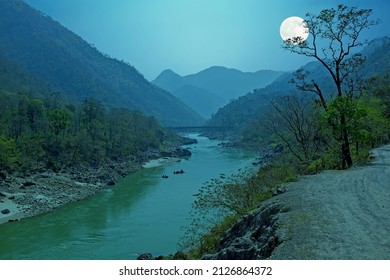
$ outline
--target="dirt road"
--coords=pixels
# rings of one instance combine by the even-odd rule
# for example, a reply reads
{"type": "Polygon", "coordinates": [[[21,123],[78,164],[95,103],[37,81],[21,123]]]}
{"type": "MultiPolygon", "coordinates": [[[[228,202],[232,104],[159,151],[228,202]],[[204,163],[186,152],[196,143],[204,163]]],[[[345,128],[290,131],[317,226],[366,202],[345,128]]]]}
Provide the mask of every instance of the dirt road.
{"type": "Polygon", "coordinates": [[[305,176],[297,182],[292,183],[287,186],[287,192],[272,199],[284,205],[284,210],[279,215],[278,233],[284,240],[273,252],[269,259],[390,259],[390,144],[372,151],[374,159],[368,164],[345,171],[327,171],[317,175],[305,176]]]}

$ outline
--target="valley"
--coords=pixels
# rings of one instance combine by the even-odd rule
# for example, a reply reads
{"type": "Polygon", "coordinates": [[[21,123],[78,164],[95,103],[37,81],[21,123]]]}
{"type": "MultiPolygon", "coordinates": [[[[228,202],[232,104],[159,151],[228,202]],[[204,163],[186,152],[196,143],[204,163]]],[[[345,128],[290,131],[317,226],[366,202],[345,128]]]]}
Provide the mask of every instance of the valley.
{"type": "Polygon", "coordinates": [[[290,25],[280,25],[281,9],[266,10],[261,1],[248,3],[233,1],[226,6],[200,5],[197,1],[190,7],[167,0],[164,5],[135,0],[109,3],[70,2],[66,1],[0,0],[0,192],[0,260],[134,260],[141,256],[151,259],[389,259],[388,194],[388,145],[390,138],[390,40],[387,28],[382,26],[384,8],[375,13],[372,9],[341,5],[329,8],[322,2],[312,6],[305,18],[294,17],[290,25]],[[245,18],[238,11],[246,8],[245,18]]]}

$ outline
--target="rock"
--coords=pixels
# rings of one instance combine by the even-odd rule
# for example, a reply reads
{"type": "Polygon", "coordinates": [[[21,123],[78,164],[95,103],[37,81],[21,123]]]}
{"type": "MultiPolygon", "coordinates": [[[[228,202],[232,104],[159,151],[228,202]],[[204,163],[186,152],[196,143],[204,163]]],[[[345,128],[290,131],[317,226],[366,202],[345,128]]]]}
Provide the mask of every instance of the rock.
{"type": "Polygon", "coordinates": [[[276,189],[275,189],[272,194],[274,196],[276,196],[284,193],[288,190],[284,187],[280,187],[276,189]]]}
{"type": "Polygon", "coordinates": [[[188,157],[192,155],[192,154],[188,149],[178,148],[177,147],[175,154],[178,157],[188,157]]]}
{"type": "Polygon", "coordinates": [[[1,170],[0,175],[0,179],[5,180],[6,179],[6,175],[4,171],[3,173],[1,170]]]}
{"type": "Polygon", "coordinates": [[[160,154],[161,157],[172,157],[173,155],[174,154],[170,151],[162,151],[160,154]]]}
{"type": "Polygon", "coordinates": [[[282,242],[282,238],[279,238],[276,233],[277,227],[278,215],[281,211],[282,205],[276,203],[260,207],[247,214],[238,220],[224,235],[219,242],[217,252],[213,254],[208,254],[203,256],[202,259],[214,259],[227,260],[231,259],[240,260],[248,260],[265,259],[269,257],[277,246],[282,242]]]}
{"type": "Polygon", "coordinates": [[[107,185],[112,186],[116,184],[116,182],[111,175],[107,174],[101,174],[103,175],[99,175],[97,178],[100,182],[107,185]]]}
{"type": "Polygon", "coordinates": [[[182,137],[181,142],[182,145],[187,145],[196,144],[199,142],[195,139],[194,139],[186,137],[182,137]]]}
{"type": "Polygon", "coordinates": [[[116,183],[117,182],[113,179],[109,179],[111,180],[107,181],[107,185],[110,186],[114,186],[116,183]]]}
{"type": "Polygon", "coordinates": [[[26,187],[30,186],[34,186],[37,185],[33,182],[27,181],[21,184],[26,187]]]}
{"type": "Polygon", "coordinates": [[[148,253],[141,253],[137,258],[137,260],[153,260],[153,258],[152,254],[148,253]]]}
{"type": "Polygon", "coordinates": [[[1,213],[4,214],[9,214],[10,212],[10,210],[8,209],[5,209],[1,210],[1,213]]]}

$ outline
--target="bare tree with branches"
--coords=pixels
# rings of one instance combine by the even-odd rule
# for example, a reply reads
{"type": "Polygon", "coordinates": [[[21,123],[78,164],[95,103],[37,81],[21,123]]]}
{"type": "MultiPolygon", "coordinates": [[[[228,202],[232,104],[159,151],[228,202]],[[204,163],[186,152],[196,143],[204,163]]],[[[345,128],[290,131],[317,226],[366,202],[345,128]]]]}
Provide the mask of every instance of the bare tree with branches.
{"type": "MultiPolygon", "coordinates": [[[[311,36],[308,40],[304,41],[301,37],[292,38],[285,41],[283,48],[297,54],[313,58],[320,62],[330,75],[333,82],[336,88],[336,98],[345,97],[348,99],[359,98],[362,84],[358,72],[365,60],[362,54],[354,52],[354,50],[363,46],[369,41],[359,39],[363,31],[379,23],[381,21],[371,19],[372,13],[372,9],[359,9],[356,7],[349,7],[342,5],[338,5],[337,8],[325,9],[320,12],[318,16],[310,13],[306,14],[305,24],[309,31],[311,36]]],[[[326,111],[331,100],[327,100],[326,96],[317,81],[309,77],[309,72],[302,70],[298,70],[293,81],[299,90],[316,94],[322,107],[326,111]]],[[[341,143],[342,168],[351,167],[353,163],[350,151],[350,146],[349,133],[347,128],[345,112],[340,112],[339,128],[336,130],[340,133],[334,138],[341,143]]]]}
{"type": "Polygon", "coordinates": [[[294,157],[301,163],[306,164],[317,157],[320,148],[319,141],[320,141],[318,121],[315,107],[313,103],[313,99],[306,96],[300,96],[297,94],[285,96],[273,100],[269,100],[270,106],[269,110],[262,115],[261,119],[258,119],[260,125],[278,137],[283,142],[294,157]]]}

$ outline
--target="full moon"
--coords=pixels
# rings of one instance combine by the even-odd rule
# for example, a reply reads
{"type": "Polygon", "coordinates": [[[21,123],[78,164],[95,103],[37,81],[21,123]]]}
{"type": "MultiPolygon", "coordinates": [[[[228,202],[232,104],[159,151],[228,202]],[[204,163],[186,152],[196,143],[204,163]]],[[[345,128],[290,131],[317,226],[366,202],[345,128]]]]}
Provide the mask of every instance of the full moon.
{"type": "Polygon", "coordinates": [[[301,42],[305,41],[308,38],[309,34],[309,30],[307,26],[305,26],[305,22],[302,18],[294,16],[288,18],[283,21],[280,27],[280,32],[281,38],[285,41],[294,38],[299,37],[301,38],[301,42]]]}

